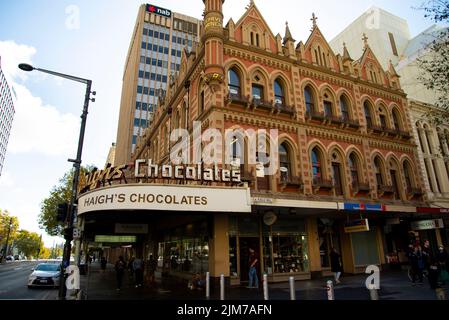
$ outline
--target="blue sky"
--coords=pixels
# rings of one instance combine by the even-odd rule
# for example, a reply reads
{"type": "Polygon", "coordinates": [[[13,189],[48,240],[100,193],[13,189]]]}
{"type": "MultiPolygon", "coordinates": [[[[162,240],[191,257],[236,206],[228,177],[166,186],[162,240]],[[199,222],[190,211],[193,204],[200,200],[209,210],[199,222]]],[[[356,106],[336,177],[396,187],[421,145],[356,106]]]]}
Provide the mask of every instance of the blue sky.
{"type": "MultiPolygon", "coordinates": [[[[0,4],[0,54],[3,68],[19,94],[16,117],[14,121],[3,172],[0,178],[0,207],[19,217],[22,228],[39,232],[37,220],[41,200],[46,197],[51,189],[71,166],[66,160],[75,157],[79,128],[79,122],[85,89],[84,85],[34,72],[26,74],[16,69],[17,63],[25,60],[35,66],[94,80],[92,89],[97,91],[96,102],[90,104],[83,155],[83,163],[103,167],[111,143],[115,141],[120,101],[122,74],[131,35],[140,1],[123,0],[67,1],[44,0],[31,2],[23,0],[8,1],[2,0],[0,4]]],[[[413,37],[433,23],[423,17],[423,12],[411,8],[420,6],[421,1],[361,0],[344,1],[318,0],[314,1],[280,0],[276,1],[258,0],[256,4],[274,33],[284,35],[285,21],[289,21],[289,26],[294,38],[298,41],[307,39],[311,25],[310,17],[313,11],[318,17],[318,25],[329,41],[352,21],[373,5],[380,7],[407,20],[413,37]]],[[[203,10],[203,1],[169,1],[159,0],[153,4],[199,18],[203,10]]],[[[231,16],[237,22],[249,1],[226,0],[224,4],[225,24],[231,16]]],[[[47,246],[51,246],[55,240],[43,234],[47,246]]]]}

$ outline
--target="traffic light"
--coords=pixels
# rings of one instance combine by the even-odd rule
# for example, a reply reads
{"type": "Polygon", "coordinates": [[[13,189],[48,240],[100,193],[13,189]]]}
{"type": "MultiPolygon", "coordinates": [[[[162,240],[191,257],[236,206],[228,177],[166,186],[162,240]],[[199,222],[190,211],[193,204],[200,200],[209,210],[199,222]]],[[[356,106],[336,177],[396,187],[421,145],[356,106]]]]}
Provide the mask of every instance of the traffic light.
{"type": "Polygon", "coordinates": [[[62,204],[58,204],[57,211],[57,216],[56,218],[58,222],[65,222],[67,218],[69,205],[67,204],[69,203],[60,203],[62,204]]]}

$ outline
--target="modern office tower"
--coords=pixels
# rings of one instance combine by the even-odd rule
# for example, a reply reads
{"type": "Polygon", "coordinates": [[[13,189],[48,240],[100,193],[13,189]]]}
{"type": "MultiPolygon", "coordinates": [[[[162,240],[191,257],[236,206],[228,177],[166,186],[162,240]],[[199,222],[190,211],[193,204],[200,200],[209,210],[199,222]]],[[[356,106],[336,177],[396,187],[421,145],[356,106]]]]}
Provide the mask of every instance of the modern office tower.
{"type": "Polygon", "coordinates": [[[150,124],[158,104],[158,97],[165,94],[167,86],[171,76],[176,77],[179,70],[182,50],[186,49],[191,50],[193,43],[198,41],[198,36],[200,24],[198,19],[190,17],[150,4],[142,4],[139,9],[125,64],[117,136],[115,164],[126,163],[131,157],[138,138],[150,124]]]}
{"type": "Polygon", "coordinates": [[[9,87],[6,79],[1,67],[1,56],[0,59],[0,177],[1,175],[3,166],[6,154],[6,151],[10,133],[13,119],[15,112],[13,98],[13,89],[9,87]]]}

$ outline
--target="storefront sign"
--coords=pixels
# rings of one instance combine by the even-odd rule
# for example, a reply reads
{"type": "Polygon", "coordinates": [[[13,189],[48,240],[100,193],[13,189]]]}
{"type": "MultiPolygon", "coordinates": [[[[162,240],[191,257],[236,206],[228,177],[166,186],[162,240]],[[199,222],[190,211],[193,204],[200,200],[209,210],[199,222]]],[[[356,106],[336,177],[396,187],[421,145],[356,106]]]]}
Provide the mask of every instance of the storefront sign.
{"type": "Polygon", "coordinates": [[[100,243],[135,243],[136,241],[136,236],[124,236],[106,235],[96,235],[95,238],[95,242],[100,243]]]}
{"type": "Polygon", "coordinates": [[[424,230],[439,229],[444,228],[444,226],[443,219],[435,219],[433,220],[427,220],[415,221],[411,222],[411,229],[414,230],[424,230]]]}
{"type": "Polygon", "coordinates": [[[166,17],[170,18],[171,16],[171,11],[167,9],[162,8],[149,4],[147,4],[146,7],[147,12],[153,13],[166,17]]]}
{"type": "Polygon", "coordinates": [[[345,223],[344,231],[347,233],[356,232],[360,232],[369,231],[369,226],[368,219],[362,219],[360,220],[355,220],[349,221],[345,223]]]}
{"type": "Polygon", "coordinates": [[[416,212],[421,213],[437,213],[435,214],[442,213],[449,213],[449,208],[430,208],[418,207],[417,209],[416,207],[416,212]]]}
{"type": "Polygon", "coordinates": [[[250,193],[248,188],[227,188],[188,186],[148,184],[130,184],[126,185],[119,185],[92,191],[84,194],[78,199],[78,214],[94,211],[121,210],[143,210],[166,211],[238,212],[251,212],[250,193]]]}
{"type": "Polygon", "coordinates": [[[345,210],[349,210],[368,211],[385,211],[385,206],[382,204],[373,204],[355,203],[344,203],[344,205],[343,209],[345,210]]]}
{"type": "Polygon", "coordinates": [[[116,223],[115,226],[115,233],[128,234],[147,234],[148,232],[148,225],[146,224],[128,224],[116,223]]]}
{"type": "Polygon", "coordinates": [[[258,203],[262,203],[269,204],[273,203],[273,199],[271,198],[264,198],[258,197],[254,197],[253,196],[252,201],[254,204],[258,203]]]}

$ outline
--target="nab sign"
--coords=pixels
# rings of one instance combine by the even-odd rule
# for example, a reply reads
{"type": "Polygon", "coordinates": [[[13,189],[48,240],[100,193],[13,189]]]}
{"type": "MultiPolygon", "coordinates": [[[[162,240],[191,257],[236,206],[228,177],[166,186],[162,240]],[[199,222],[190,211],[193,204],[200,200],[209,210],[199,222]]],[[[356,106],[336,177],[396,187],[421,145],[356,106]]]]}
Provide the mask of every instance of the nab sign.
{"type": "Polygon", "coordinates": [[[166,17],[170,18],[171,16],[171,11],[167,9],[162,8],[149,4],[147,4],[146,7],[146,11],[152,13],[153,13],[166,17]]]}

